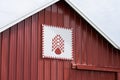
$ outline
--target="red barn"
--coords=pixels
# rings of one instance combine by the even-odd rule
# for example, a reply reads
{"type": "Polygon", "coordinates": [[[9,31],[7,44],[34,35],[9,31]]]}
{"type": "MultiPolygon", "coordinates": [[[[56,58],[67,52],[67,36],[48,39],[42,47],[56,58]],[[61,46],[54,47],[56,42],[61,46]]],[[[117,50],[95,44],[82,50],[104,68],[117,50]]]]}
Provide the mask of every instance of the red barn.
{"type": "MultiPolygon", "coordinates": [[[[1,23],[0,28],[0,80],[120,80],[120,51],[115,44],[100,31],[96,29],[92,23],[83,15],[77,10],[77,8],[68,1],[60,0],[61,1],[56,0],[50,1],[43,1],[43,2],[39,8],[34,5],[33,7],[27,6],[31,8],[32,8],[32,12],[31,9],[27,11],[28,13],[23,13],[17,16],[13,19],[12,20],[12,16],[8,21],[1,23]],[[43,35],[42,30],[42,24],[59,27],[64,28],[72,28],[72,47],[72,51],[73,59],[70,60],[54,58],[45,58],[42,56],[43,52],[42,35],[43,35]]],[[[18,4],[23,4],[24,7],[25,3],[20,3],[18,4]]],[[[8,15],[12,15],[12,12],[11,14],[8,15]]]]}

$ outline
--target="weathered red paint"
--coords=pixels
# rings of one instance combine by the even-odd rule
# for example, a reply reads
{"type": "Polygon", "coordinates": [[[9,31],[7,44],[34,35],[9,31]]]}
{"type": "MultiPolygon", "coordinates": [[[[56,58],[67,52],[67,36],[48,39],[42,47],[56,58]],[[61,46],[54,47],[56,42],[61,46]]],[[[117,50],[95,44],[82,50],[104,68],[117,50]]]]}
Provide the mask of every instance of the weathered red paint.
{"type": "Polygon", "coordinates": [[[61,0],[61,1],[39,12],[24,20],[8,29],[0,34],[0,80],[120,80],[120,75],[119,71],[120,65],[120,51],[116,49],[106,40],[94,29],[79,15],[67,4],[63,1],[61,0]],[[43,59],[42,56],[42,24],[52,25],[60,27],[64,27],[73,28],[73,55],[74,59],[73,61],[50,59],[43,59]],[[73,62],[74,66],[71,66],[73,62]]]}
{"type": "Polygon", "coordinates": [[[31,67],[30,68],[31,64],[31,27],[32,21],[31,23],[32,19],[30,16],[29,18],[25,19],[25,36],[24,34],[25,38],[24,47],[25,45],[24,52],[24,80],[29,80],[31,79],[30,75],[31,77],[31,69],[30,71],[31,67]]]}

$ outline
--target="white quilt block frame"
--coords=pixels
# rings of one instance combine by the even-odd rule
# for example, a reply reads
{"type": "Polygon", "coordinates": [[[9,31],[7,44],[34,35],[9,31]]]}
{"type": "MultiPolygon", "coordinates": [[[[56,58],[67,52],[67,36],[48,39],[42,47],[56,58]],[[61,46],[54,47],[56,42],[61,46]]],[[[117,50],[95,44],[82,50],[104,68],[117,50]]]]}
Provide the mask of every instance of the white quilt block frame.
{"type": "Polygon", "coordinates": [[[52,26],[46,25],[42,25],[42,57],[45,58],[61,59],[68,60],[73,60],[73,39],[72,41],[73,37],[73,33],[71,28],[65,28],[52,26]]]}

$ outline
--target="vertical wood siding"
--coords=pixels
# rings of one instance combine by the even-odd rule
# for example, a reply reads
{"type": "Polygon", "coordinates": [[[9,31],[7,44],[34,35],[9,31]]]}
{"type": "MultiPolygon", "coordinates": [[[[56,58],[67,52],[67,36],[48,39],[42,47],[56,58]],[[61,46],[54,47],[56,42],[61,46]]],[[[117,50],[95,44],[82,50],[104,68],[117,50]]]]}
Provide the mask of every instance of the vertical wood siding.
{"type": "Polygon", "coordinates": [[[0,34],[0,80],[116,80],[117,76],[115,72],[108,72],[80,70],[72,69],[71,63],[74,63],[84,65],[92,66],[105,67],[120,68],[120,51],[117,50],[109,43],[96,31],[79,15],[70,7],[65,2],[61,0],[61,1],[39,12],[28,18],[8,29],[0,34]],[[56,26],[73,28],[73,44],[73,51],[74,59],[73,61],[69,61],[50,59],[43,59],[42,56],[42,24],[52,25],[56,26]]]}
{"type": "Polygon", "coordinates": [[[31,27],[32,22],[32,18],[30,17],[26,19],[25,22],[25,36],[24,34],[25,38],[25,40],[24,47],[25,45],[24,52],[24,80],[31,80],[31,76],[30,78],[31,74],[31,29],[32,25],[31,27]]]}
{"type": "Polygon", "coordinates": [[[1,64],[2,52],[1,53],[2,46],[2,42],[1,44],[2,40],[2,37],[0,33],[0,80],[1,78],[1,64]]]}

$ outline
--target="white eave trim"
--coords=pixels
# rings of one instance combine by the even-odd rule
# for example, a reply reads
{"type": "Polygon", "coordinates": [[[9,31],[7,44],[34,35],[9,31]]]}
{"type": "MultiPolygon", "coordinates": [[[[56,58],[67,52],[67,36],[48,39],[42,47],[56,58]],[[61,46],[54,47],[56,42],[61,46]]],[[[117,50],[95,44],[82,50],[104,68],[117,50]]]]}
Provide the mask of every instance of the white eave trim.
{"type": "Polygon", "coordinates": [[[60,0],[55,0],[51,1],[51,2],[46,4],[39,8],[35,10],[30,12],[31,13],[26,14],[12,22],[7,24],[4,26],[0,28],[0,33],[5,30],[9,28],[23,20],[27,18],[40,11],[53,4],[59,1],[60,0]]]}
{"type": "Polygon", "coordinates": [[[91,24],[91,26],[95,29],[108,41],[112,44],[115,48],[120,50],[120,47],[109,38],[104,32],[100,29],[87,17],[74,5],[71,1],[67,0],[65,0],[76,12],[80,15],[90,24],[91,24]]]}

